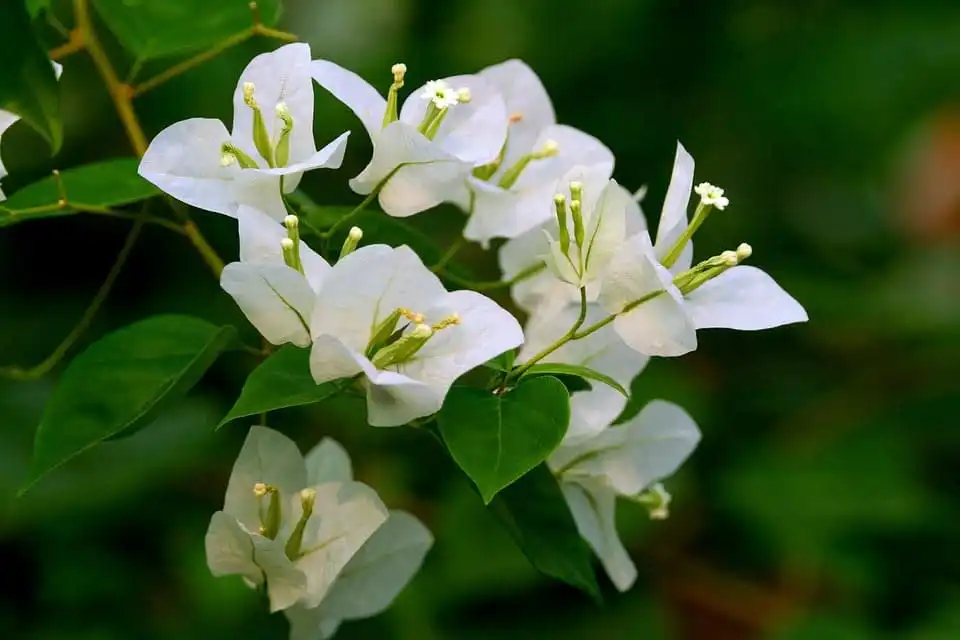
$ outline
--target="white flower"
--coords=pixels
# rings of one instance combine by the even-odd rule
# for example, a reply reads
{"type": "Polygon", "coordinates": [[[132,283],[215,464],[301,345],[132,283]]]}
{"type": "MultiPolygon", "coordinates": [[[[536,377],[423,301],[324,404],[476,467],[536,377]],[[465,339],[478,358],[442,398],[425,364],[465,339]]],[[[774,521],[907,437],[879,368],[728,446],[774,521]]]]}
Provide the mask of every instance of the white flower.
{"type": "Polygon", "coordinates": [[[341,477],[346,455],[335,442],[325,440],[304,459],[291,439],[275,431],[254,425],[250,430],[230,476],[223,510],[213,514],[205,541],[208,566],[215,576],[242,575],[251,586],[266,585],[272,613],[299,604],[314,608],[323,601],[340,573],[361,548],[388,519],[388,511],[373,490],[364,484],[341,477]]]}
{"type": "MultiPolygon", "coordinates": [[[[20,120],[20,116],[11,112],[0,109],[0,138],[7,129],[20,120]]],[[[59,80],[63,68],[59,63],[51,61],[51,63],[54,68],[55,76],[59,80]]],[[[0,181],[8,174],[6,169],[3,164],[2,156],[0,156],[0,181]]],[[[4,201],[6,197],[0,188],[0,202],[4,201]]]]}
{"type": "Polygon", "coordinates": [[[439,109],[449,108],[458,104],[459,100],[458,91],[450,87],[448,83],[444,80],[431,80],[425,84],[420,95],[422,99],[430,101],[439,109]]]}
{"type": "MultiPolygon", "coordinates": [[[[645,367],[649,358],[627,347],[610,325],[582,339],[570,342],[545,358],[542,362],[554,362],[585,366],[609,376],[628,390],[632,381],[645,367]]],[[[626,406],[627,400],[620,392],[600,382],[591,381],[591,389],[571,394],[571,420],[563,442],[567,445],[595,435],[604,429],[616,419],[626,406]]],[[[516,361],[521,364],[562,336],[573,325],[579,314],[579,307],[568,306],[551,316],[532,316],[525,328],[525,341],[516,361]]],[[[594,304],[590,304],[586,315],[585,326],[602,320],[607,314],[594,304]]]]}
{"type": "Polygon", "coordinates": [[[313,341],[310,365],[313,376],[317,383],[362,375],[367,392],[368,423],[375,426],[396,426],[438,411],[452,383],[465,372],[522,343],[523,335],[520,326],[512,316],[493,301],[473,291],[446,292],[438,278],[425,267],[418,256],[406,246],[369,245],[358,249],[338,262],[324,278],[311,322],[313,341]]]}
{"type": "MultiPolygon", "coordinates": [[[[651,356],[679,356],[697,347],[696,329],[727,328],[743,330],[758,330],[808,320],[804,308],[762,270],[751,266],[733,266],[684,295],[673,280],[692,265],[692,242],[688,241],[669,268],[661,264],[688,230],[687,207],[692,187],[694,167],[693,159],[679,143],[673,172],[659,222],[656,243],[652,244],[646,232],[630,237],[609,265],[601,286],[599,301],[609,312],[621,312],[626,306],[641,300],[647,300],[618,317],[612,325],[630,347],[651,356]]],[[[752,251],[744,244],[743,251],[725,253],[720,257],[726,261],[732,253],[741,261],[752,251]]]]}
{"type": "MultiPolygon", "coordinates": [[[[551,240],[559,237],[559,224],[554,215],[550,221],[503,244],[498,255],[504,280],[509,280],[522,272],[546,261],[554,261],[553,268],[543,270],[531,277],[525,278],[511,287],[512,298],[523,309],[533,316],[551,317],[568,305],[579,305],[578,286],[558,277],[557,258],[550,256],[551,240]]],[[[585,282],[589,301],[596,301],[602,278],[610,260],[624,240],[640,232],[646,233],[646,223],[639,205],[627,191],[612,181],[607,181],[602,169],[584,168],[568,173],[560,184],[560,189],[569,190],[569,181],[575,177],[581,182],[589,219],[597,223],[598,236],[587,235],[600,251],[591,261],[591,268],[585,282]],[[592,215],[600,195],[604,195],[603,206],[613,214],[608,217],[592,215]],[[623,227],[619,209],[623,207],[623,227]]],[[[567,222],[568,234],[571,238],[571,254],[578,256],[573,240],[573,221],[568,211],[567,222]]]]}
{"type": "Polygon", "coordinates": [[[342,161],[348,133],[343,134],[317,152],[313,132],[314,98],[310,70],[310,50],[307,44],[293,43],[255,57],[242,73],[233,97],[234,108],[233,129],[229,134],[221,120],[194,118],[175,123],[159,133],[151,143],[140,164],[139,174],[170,195],[195,207],[236,217],[239,205],[249,205],[280,221],[286,214],[281,192],[288,193],[295,189],[303,172],[317,168],[338,168],[342,161]]]}
{"type": "Polygon", "coordinates": [[[619,426],[610,426],[591,438],[563,445],[548,460],[548,465],[561,481],[561,487],[581,534],[600,559],[611,580],[620,591],[628,590],[636,579],[637,571],[616,531],[615,510],[617,497],[636,498],[656,482],[674,473],[699,442],[700,433],[691,417],[678,406],[661,400],[653,400],[633,419],[619,426]]]}
{"type": "MultiPolygon", "coordinates": [[[[396,120],[387,119],[388,102],[377,90],[356,74],[326,60],[317,60],[312,63],[311,74],[318,83],[353,111],[362,122],[373,143],[373,157],[365,169],[350,181],[351,189],[360,194],[368,194],[380,186],[379,202],[385,212],[396,217],[410,216],[447,201],[466,208],[469,201],[466,180],[473,168],[490,163],[498,156],[506,136],[507,114],[502,97],[485,79],[475,75],[456,76],[433,82],[428,87],[436,87],[439,82],[452,89],[438,101],[435,91],[417,90],[404,102],[396,120]],[[446,110],[439,126],[430,138],[419,131],[429,108],[446,110]]],[[[393,70],[401,87],[404,68],[393,70]]]]}
{"type": "Polygon", "coordinates": [[[572,127],[557,124],[550,98],[535,72],[521,60],[509,60],[482,70],[478,75],[496,87],[504,98],[511,123],[507,133],[507,138],[494,172],[488,176],[469,176],[469,184],[475,197],[471,214],[464,231],[465,237],[487,246],[491,239],[497,237],[513,238],[550,220],[553,216],[552,195],[558,191],[558,181],[577,164],[595,169],[602,179],[610,178],[614,163],[612,152],[597,139],[572,127]]]}
{"type": "Polygon", "coordinates": [[[289,342],[305,348],[311,344],[309,323],[323,278],[330,269],[329,264],[302,241],[299,242],[299,254],[303,270],[302,274],[284,262],[280,243],[289,237],[286,228],[258,210],[242,205],[237,211],[240,251],[240,261],[227,264],[220,277],[221,287],[233,297],[249,320],[271,344],[279,345],[289,342]]]}
{"type": "Polygon", "coordinates": [[[725,190],[707,182],[702,182],[694,188],[694,192],[701,197],[701,204],[712,206],[720,210],[724,210],[730,201],[723,195],[725,190]]]}

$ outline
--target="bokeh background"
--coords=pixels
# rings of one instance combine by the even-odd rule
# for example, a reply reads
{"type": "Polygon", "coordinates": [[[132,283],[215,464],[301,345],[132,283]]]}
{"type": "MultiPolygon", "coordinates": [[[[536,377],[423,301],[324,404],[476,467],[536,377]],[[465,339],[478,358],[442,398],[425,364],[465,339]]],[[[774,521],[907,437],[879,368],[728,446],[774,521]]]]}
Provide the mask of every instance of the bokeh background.
{"type": "MultiPolygon", "coordinates": [[[[955,0],[766,2],[762,1],[562,0],[287,0],[282,25],[311,43],[315,57],[329,57],[387,88],[391,63],[408,64],[408,89],[432,77],[469,72],[510,57],[521,57],[539,71],[561,120],[605,140],[617,156],[616,178],[630,188],[650,185],[645,207],[654,225],[679,138],[698,160],[698,177],[725,186],[733,204],[697,234],[701,256],[750,242],[753,258],[808,307],[811,323],[754,334],[710,330],[690,357],[654,361],[634,384],[635,410],[652,397],[678,401],[694,415],[705,436],[689,463],[667,485],[676,498],[671,519],[651,524],[639,506],[621,505],[621,530],[641,573],[635,589],[621,596],[608,587],[604,607],[535,573],[435,444],[421,433],[367,427],[349,418],[358,409],[347,400],[273,414],[270,422],[306,447],[331,434],[351,450],[359,477],[375,487],[389,505],[414,511],[438,538],[422,572],[385,616],[343,626],[339,638],[601,638],[946,639],[960,637],[960,473],[960,9],[955,0]]],[[[4,638],[284,638],[284,618],[266,614],[238,579],[213,579],[206,568],[201,542],[211,513],[221,505],[226,478],[246,431],[241,422],[214,433],[213,427],[235,398],[253,359],[239,352],[222,358],[184,405],[132,437],[104,446],[57,471],[19,501],[12,497],[27,472],[33,431],[59,371],[33,384],[0,381],[0,629],[4,638]]],[[[106,274],[128,228],[125,221],[76,216],[8,227],[0,235],[0,365],[39,363],[71,327],[106,274]]],[[[125,323],[159,312],[181,312],[239,325],[251,344],[257,338],[183,239],[156,228],[146,230],[113,294],[81,345],[125,323]]],[[[20,125],[3,137],[7,194],[57,168],[131,152],[89,58],[81,52],[67,59],[62,85],[66,148],[52,161],[38,136],[20,125]]],[[[230,96],[245,62],[276,44],[258,38],[142,97],[136,104],[149,135],[186,116],[230,117],[230,96]]],[[[354,131],[344,170],[307,177],[303,189],[321,203],[352,205],[359,200],[345,185],[369,157],[369,143],[351,113],[318,89],[316,133],[324,141],[349,128],[354,131]]],[[[225,257],[236,256],[235,224],[222,217],[198,212],[194,217],[225,257]]],[[[458,232],[461,214],[442,208],[413,219],[419,227],[448,240],[458,232]]],[[[496,277],[494,258],[472,247],[463,257],[479,276],[496,277]]],[[[131,63],[98,22],[119,67],[131,63]]],[[[172,61],[148,63],[143,78],[172,61]]]]}

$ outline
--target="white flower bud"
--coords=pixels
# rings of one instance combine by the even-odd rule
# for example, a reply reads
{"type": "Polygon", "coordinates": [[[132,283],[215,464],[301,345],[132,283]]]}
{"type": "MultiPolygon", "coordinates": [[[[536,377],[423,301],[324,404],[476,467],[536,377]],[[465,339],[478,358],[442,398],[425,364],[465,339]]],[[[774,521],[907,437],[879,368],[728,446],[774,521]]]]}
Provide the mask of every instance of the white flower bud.
{"type": "Polygon", "coordinates": [[[246,105],[252,108],[256,106],[256,103],[254,95],[255,93],[255,87],[254,83],[250,82],[244,82],[242,89],[244,101],[246,105]]]}
{"type": "Polygon", "coordinates": [[[468,103],[472,100],[472,95],[470,89],[466,87],[462,87],[457,92],[457,96],[459,103],[468,103]]]}
{"type": "Polygon", "coordinates": [[[348,233],[348,237],[353,241],[358,242],[362,239],[363,235],[362,229],[356,226],[352,226],[348,233]]]}
{"type": "Polygon", "coordinates": [[[736,250],[736,255],[740,261],[744,260],[748,258],[752,255],[752,248],[749,244],[745,243],[741,243],[736,250]]]}

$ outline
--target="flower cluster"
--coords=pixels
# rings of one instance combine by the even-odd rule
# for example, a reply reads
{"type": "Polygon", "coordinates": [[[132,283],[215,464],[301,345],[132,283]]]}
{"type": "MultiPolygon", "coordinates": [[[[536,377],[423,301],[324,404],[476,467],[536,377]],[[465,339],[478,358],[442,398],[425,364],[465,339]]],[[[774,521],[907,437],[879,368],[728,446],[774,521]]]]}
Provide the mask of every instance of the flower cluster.
{"type": "MultiPolygon", "coordinates": [[[[220,284],[269,343],[309,348],[309,370],[316,384],[333,383],[365,395],[369,425],[390,426],[427,422],[442,408],[449,389],[461,376],[501,354],[521,348],[510,370],[488,387],[495,394],[509,393],[535,366],[553,362],[574,367],[593,380],[592,388],[570,392],[570,421],[560,446],[545,459],[562,489],[577,526],[619,589],[629,588],[637,573],[617,536],[613,513],[618,496],[648,506],[652,518],[665,518],[669,496],[661,484],[691,453],[701,436],[692,418],[674,404],[657,399],[620,425],[617,421],[626,405],[625,391],[651,358],[678,356],[697,348],[697,329],[721,327],[751,331],[807,320],[803,308],[759,268],[741,265],[753,252],[747,243],[694,263],[692,238],[714,210],[725,211],[730,203],[723,190],[706,182],[693,187],[694,160],[680,144],[654,239],[650,236],[639,199],[612,179],[614,154],[594,137],[557,122],[552,103],[535,72],[515,59],[470,74],[432,80],[401,102],[407,67],[396,63],[386,96],[355,74],[327,60],[311,60],[308,46],[294,43],[255,58],[241,76],[235,95],[232,131],[216,120],[193,119],[175,124],[156,136],[141,163],[140,174],[174,197],[194,206],[238,218],[240,259],[224,268],[220,284]],[[349,183],[354,192],[377,200],[387,216],[406,217],[449,202],[465,211],[464,238],[486,247],[500,237],[499,262],[515,303],[528,316],[525,327],[492,299],[471,290],[449,291],[409,246],[361,245],[362,229],[352,228],[337,255],[316,253],[301,237],[301,221],[288,198],[305,170],[338,167],[344,154],[347,132],[317,151],[313,136],[313,81],[355,113],[373,143],[372,159],[349,183]],[[691,218],[687,216],[691,193],[700,197],[691,218]]],[[[273,609],[286,609],[295,630],[322,628],[327,635],[339,620],[367,615],[387,604],[420,562],[430,537],[407,516],[389,515],[370,489],[350,480],[346,458],[337,446],[326,440],[302,462],[291,442],[270,431],[254,428],[233,472],[224,511],[215,515],[208,538],[208,558],[215,574],[237,573],[266,589],[273,609]],[[342,595],[362,582],[348,578],[356,560],[406,536],[419,540],[402,570],[381,582],[362,581],[373,592],[361,602],[342,595]]],[[[317,233],[326,249],[338,225],[317,233]]]]}

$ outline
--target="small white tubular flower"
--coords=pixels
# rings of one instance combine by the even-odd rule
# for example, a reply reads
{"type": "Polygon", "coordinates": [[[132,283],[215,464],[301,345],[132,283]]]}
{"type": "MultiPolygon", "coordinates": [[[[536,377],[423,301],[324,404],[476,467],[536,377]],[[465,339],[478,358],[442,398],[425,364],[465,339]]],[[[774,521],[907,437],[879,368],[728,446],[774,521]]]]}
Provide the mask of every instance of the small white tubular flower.
{"type": "Polygon", "coordinates": [[[161,131],[151,142],[140,164],[139,174],[173,197],[199,208],[235,217],[240,205],[254,206],[279,221],[287,214],[280,194],[295,189],[304,171],[319,168],[338,168],[342,162],[348,134],[343,134],[317,152],[312,131],[314,110],[309,45],[293,43],[255,57],[242,73],[233,97],[234,116],[232,133],[217,119],[195,118],[176,123],[161,131]]]}
{"type": "MultiPolygon", "coordinates": [[[[611,377],[628,390],[632,381],[645,367],[649,358],[627,347],[611,326],[607,326],[580,340],[569,342],[543,360],[585,366],[611,377]]],[[[579,391],[571,394],[571,419],[562,444],[567,445],[595,435],[604,429],[617,418],[626,406],[627,400],[621,393],[605,384],[592,381],[590,390],[579,391]]],[[[525,328],[525,341],[516,361],[521,364],[562,336],[574,323],[579,314],[579,307],[570,306],[550,316],[532,316],[525,328]]],[[[604,319],[607,314],[594,303],[588,306],[585,327],[604,319]]]]}
{"type": "MultiPolygon", "coordinates": [[[[419,96],[423,99],[431,102],[439,109],[444,109],[455,106],[460,102],[459,98],[458,91],[454,89],[444,80],[431,80],[425,84],[419,96]]],[[[469,95],[469,89],[467,91],[469,95]]]]}
{"type": "Polygon", "coordinates": [[[729,203],[728,198],[724,197],[724,190],[707,182],[702,182],[694,188],[694,192],[699,195],[703,204],[715,207],[720,210],[724,210],[729,203]]]}
{"type": "Polygon", "coordinates": [[[553,216],[552,198],[558,181],[577,164],[593,168],[605,179],[612,175],[614,160],[612,152],[597,139],[572,127],[557,124],[551,102],[540,80],[532,69],[520,60],[509,60],[482,70],[479,75],[495,86],[503,96],[509,113],[513,118],[495,171],[486,180],[471,175],[469,182],[474,198],[473,210],[464,232],[465,237],[486,246],[495,237],[513,238],[550,220],[553,216]]]}
{"type": "Polygon", "coordinates": [[[570,203],[571,210],[565,217],[569,248],[565,253],[561,242],[551,237],[549,251],[544,257],[548,267],[558,278],[579,288],[597,280],[604,274],[613,257],[624,243],[627,231],[626,222],[628,214],[636,205],[630,194],[611,179],[604,182],[596,179],[598,174],[585,167],[574,167],[559,183],[565,187],[558,192],[572,192],[575,184],[582,192],[578,223],[573,212],[574,202],[570,203]],[[581,236],[583,240],[582,247],[577,239],[577,224],[582,224],[581,236]]]}
{"type": "MultiPolygon", "coordinates": [[[[6,110],[0,109],[0,138],[2,138],[3,133],[13,125],[20,120],[20,116],[6,110]]],[[[59,80],[63,67],[57,62],[51,61],[56,78],[59,80]]],[[[2,160],[2,155],[0,155],[0,182],[8,174],[2,160]]],[[[6,197],[0,188],[0,202],[4,201],[6,197]]]]}
{"type": "Polygon", "coordinates": [[[323,623],[336,625],[340,620],[373,615],[384,609],[412,576],[432,542],[430,535],[411,515],[388,511],[371,488],[353,480],[349,457],[339,444],[326,438],[303,458],[293,442],[279,433],[263,427],[252,427],[236,462],[229,481],[223,510],[214,514],[206,538],[207,561],[214,575],[242,575],[253,587],[265,583],[272,611],[287,609],[314,617],[323,606],[323,623]],[[358,598],[353,609],[343,604],[344,591],[355,593],[371,568],[386,582],[375,591],[375,603],[358,598]],[[378,566],[392,550],[404,558],[400,566],[378,566]],[[397,544],[384,552],[394,538],[397,544]]]}
{"type": "Polygon", "coordinates": [[[629,590],[636,578],[636,568],[619,539],[615,524],[616,497],[634,498],[659,480],[671,475],[693,451],[700,439],[700,433],[691,417],[677,405],[656,399],[650,403],[635,417],[622,425],[608,427],[591,438],[580,440],[574,444],[563,444],[548,460],[548,464],[561,483],[561,487],[582,536],[596,553],[615,586],[621,591],[629,590]]]}
{"type": "Polygon", "coordinates": [[[368,422],[374,426],[397,426],[438,411],[452,383],[461,375],[497,355],[522,344],[523,336],[518,321],[493,301],[473,291],[447,292],[416,254],[406,246],[369,245],[355,250],[336,264],[322,282],[319,297],[325,303],[316,307],[311,320],[313,343],[310,362],[312,375],[318,383],[363,374],[367,395],[368,422]],[[415,326],[427,324],[431,330],[422,336],[415,326]],[[402,329],[402,336],[391,335],[402,329]]]}
{"type": "Polygon", "coordinates": [[[326,60],[316,60],[310,65],[313,79],[354,112],[363,124],[373,143],[373,157],[365,169],[349,182],[357,194],[365,195],[380,187],[379,201],[385,213],[397,217],[410,216],[444,202],[452,202],[464,208],[468,206],[469,192],[465,183],[473,168],[495,161],[502,147],[507,134],[507,113],[502,97],[488,82],[478,76],[457,76],[431,82],[430,88],[442,81],[447,88],[441,101],[423,99],[428,93],[428,86],[415,91],[403,104],[396,121],[385,121],[387,101],[379,92],[356,74],[326,60]],[[427,135],[418,131],[429,108],[445,110],[436,130],[427,135]],[[469,92],[469,101],[460,100],[463,88],[469,92]]]}
{"type": "Polygon", "coordinates": [[[271,344],[280,345],[288,342],[304,347],[310,345],[309,321],[314,309],[316,298],[324,277],[330,270],[330,265],[303,242],[299,240],[299,253],[303,274],[284,263],[280,243],[289,240],[286,228],[258,210],[242,205],[237,212],[240,241],[240,261],[226,265],[220,279],[222,288],[233,297],[249,320],[271,344]]]}

